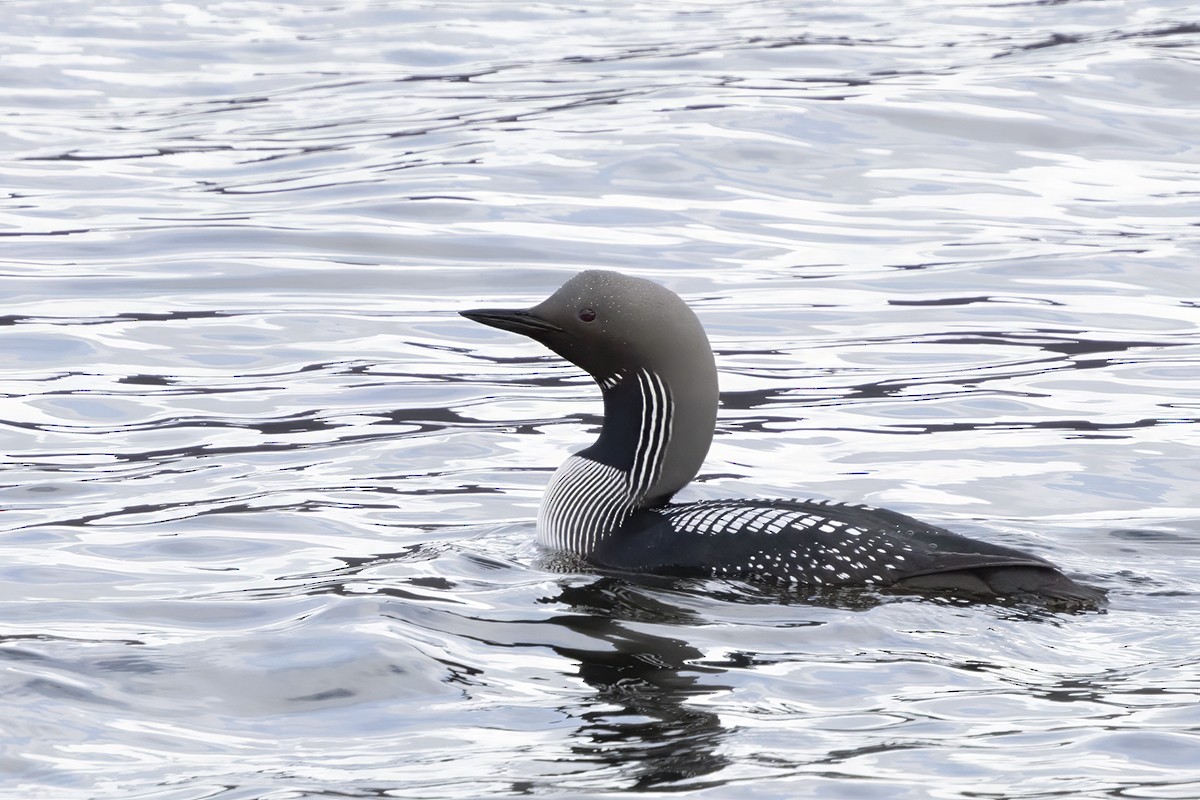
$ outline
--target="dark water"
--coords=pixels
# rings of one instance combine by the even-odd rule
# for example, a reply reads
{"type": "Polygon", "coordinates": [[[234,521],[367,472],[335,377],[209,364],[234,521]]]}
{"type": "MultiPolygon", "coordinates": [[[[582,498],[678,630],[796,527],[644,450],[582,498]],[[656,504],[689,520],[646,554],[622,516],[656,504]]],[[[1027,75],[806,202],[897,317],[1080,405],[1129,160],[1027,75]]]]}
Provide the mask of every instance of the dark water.
{"type": "Polygon", "coordinates": [[[1185,2],[901,3],[742,3],[0,3],[0,454],[0,698],[0,792],[6,797],[264,800],[672,793],[697,797],[948,798],[1200,798],[1200,136],[1200,14],[1185,2]],[[537,301],[580,268],[612,267],[667,283],[696,306],[718,351],[724,410],[708,465],[685,498],[761,495],[826,497],[884,505],[979,537],[1036,551],[1111,591],[1106,612],[1075,615],[897,597],[776,598],[737,584],[636,582],[561,570],[532,544],[534,509],[550,470],[595,432],[600,405],[593,385],[531,343],[457,318],[457,308],[537,301]]]}

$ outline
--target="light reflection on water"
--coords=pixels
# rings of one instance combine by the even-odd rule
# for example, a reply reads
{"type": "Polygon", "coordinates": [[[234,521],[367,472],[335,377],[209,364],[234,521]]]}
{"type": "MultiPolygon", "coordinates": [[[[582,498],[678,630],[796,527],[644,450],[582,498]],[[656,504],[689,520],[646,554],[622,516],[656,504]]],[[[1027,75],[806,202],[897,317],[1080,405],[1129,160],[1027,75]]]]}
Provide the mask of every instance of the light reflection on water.
{"type": "Polygon", "coordinates": [[[3,6],[0,251],[0,528],[3,532],[3,788],[19,797],[280,798],[287,796],[415,797],[685,790],[699,796],[945,797],[1198,796],[1196,668],[1200,321],[1196,276],[1197,29],[1183,3],[875,4],[803,9],[772,2],[520,6],[506,3],[54,6],[18,2],[3,6]],[[457,318],[458,308],[532,302],[584,267],[613,267],[662,281],[693,302],[718,350],[724,405],[709,463],[685,496],[806,495],[883,504],[979,537],[1034,550],[1110,588],[1107,613],[1076,615],[867,595],[783,599],[747,586],[606,578],[535,549],[531,522],[548,472],[595,433],[601,407],[592,384],[530,343],[457,318]]]}

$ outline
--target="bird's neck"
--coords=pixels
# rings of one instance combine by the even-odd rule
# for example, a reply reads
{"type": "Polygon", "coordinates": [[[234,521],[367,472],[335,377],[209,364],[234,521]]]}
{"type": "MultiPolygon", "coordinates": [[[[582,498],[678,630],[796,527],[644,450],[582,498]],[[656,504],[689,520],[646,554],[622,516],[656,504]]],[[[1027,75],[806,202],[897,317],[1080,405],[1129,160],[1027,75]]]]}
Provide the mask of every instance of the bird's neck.
{"type": "Polygon", "coordinates": [[[587,555],[600,540],[616,532],[635,511],[664,504],[697,474],[711,441],[716,409],[715,390],[694,395],[679,395],[664,376],[644,370],[632,370],[612,378],[600,380],[604,401],[604,423],[596,443],[569,458],[554,475],[544,495],[539,515],[539,537],[546,545],[587,555]]]}
{"type": "Polygon", "coordinates": [[[635,508],[657,505],[664,502],[695,475],[689,475],[678,485],[667,485],[662,481],[664,467],[672,458],[677,400],[669,385],[660,375],[644,370],[633,370],[601,382],[604,402],[604,420],[600,435],[594,444],[578,455],[618,469],[625,476],[627,484],[627,500],[635,508]]]}

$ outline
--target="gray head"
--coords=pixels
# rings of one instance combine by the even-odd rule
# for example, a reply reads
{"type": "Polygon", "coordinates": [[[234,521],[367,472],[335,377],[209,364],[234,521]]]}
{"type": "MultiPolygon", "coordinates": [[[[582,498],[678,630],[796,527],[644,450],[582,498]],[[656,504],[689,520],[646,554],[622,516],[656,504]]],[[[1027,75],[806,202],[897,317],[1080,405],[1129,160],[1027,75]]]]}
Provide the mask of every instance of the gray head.
{"type": "Polygon", "coordinates": [[[696,475],[707,453],[715,424],[718,393],[716,368],[709,342],[697,317],[675,293],[653,282],[610,271],[590,270],[574,276],[542,303],[527,309],[481,309],[460,312],[463,316],[483,324],[527,335],[588,372],[600,385],[605,395],[605,425],[599,441],[585,454],[620,467],[636,445],[641,401],[637,394],[635,377],[640,373],[652,374],[665,385],[672,404],[670,434],[660,477],[647,499],[667,499],[696,475]]]}

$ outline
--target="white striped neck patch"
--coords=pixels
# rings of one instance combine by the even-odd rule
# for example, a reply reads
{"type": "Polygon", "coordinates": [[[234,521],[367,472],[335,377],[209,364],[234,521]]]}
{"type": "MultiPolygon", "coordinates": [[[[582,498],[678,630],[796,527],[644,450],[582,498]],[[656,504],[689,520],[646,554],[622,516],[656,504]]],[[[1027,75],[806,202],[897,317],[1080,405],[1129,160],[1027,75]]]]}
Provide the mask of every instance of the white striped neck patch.
{"type": "Polygon", "coordinates": [[[635,510],[643,506],[659,481],[669,450],[674,403],[664,381],[658,375],[641,369],[632,375],[634,385],[626,389],[635,401],[638,425],[628,470],[600,462],[579,453],[567,459],[554,474],[543,496],[538,517],[538,539],[543,546],[569,551],[585,556],[589,555],[603,539],[618,530],[635,510]]]}

